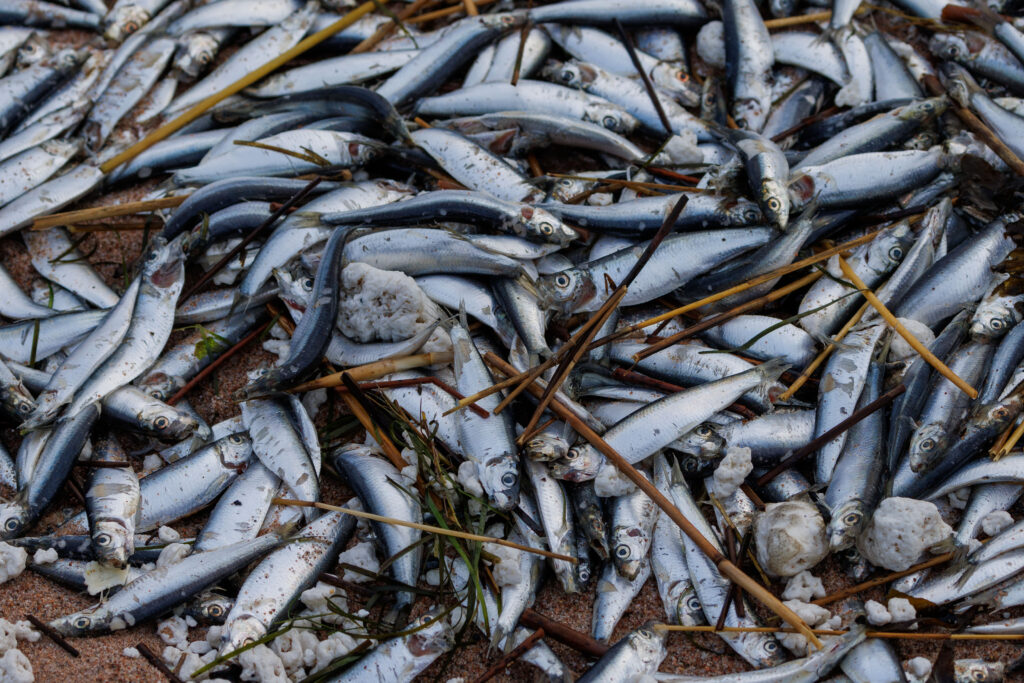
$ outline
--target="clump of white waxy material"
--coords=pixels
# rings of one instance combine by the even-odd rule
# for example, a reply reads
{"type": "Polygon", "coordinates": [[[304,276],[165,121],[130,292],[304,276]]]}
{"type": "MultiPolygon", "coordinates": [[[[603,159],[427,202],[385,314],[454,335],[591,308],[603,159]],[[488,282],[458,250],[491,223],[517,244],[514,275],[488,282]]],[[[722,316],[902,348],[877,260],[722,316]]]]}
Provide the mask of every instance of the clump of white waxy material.
{"type": "Polygon", "coordinates": [[[26,621],[10,622],[5,619],[0,618],[0,654],[17,647],[17,640],[26,640],[30,642],[35,642],[39,640],[40,634],[32,628],[31,622],[26,621]]]}
{"type": "Polygon", "coordinates": [[[614,203],[614,199],[610,193],[594,193],[585,199],[585,204],[595,206],[607,206],[614,203]]]}
{"type": "MultiPolygon", "coordinates": [[[[907,318],[899,318],[899,320],[908,331],[926,347],[931,345],[935,338],[934,334],[929,327],[915,320],[907,318]]],[[[889,361],[898,361],[907,359],[916,356],[917,352],[899,335],[897,334],[892,337],[889,354],[889,361]]]]}
{"type": "Polygon", "coordinates": [[[334,632],[324,640],[316,644],[315,651],[315,664],[311,672],[312,674],[325,668],[334,660],[345,655],[355,648],[357,643],[353,638],[345,633],[339,632],[334,632]]]}
{"type": "Polygon", "coordinates": [[[191,550],[191,546],[180,543],[170,543],[161,550],[156,563],[156,567],[166,567],[178,563],[190,554],[191,550]]]}
{"type": "Polygon", "coordinates": [[[325,388],[305,392],[302,397],[301,402],[304,408],[311,419],[315,419],[321,408],[327,401],[327,393],[325,388]]]}
{"type": "Polygon", "coordinates": [[[290,349],[290,341],[273,339],[267,338],[262,343],[262,348],[269,353],[273,354],[277,357],[274,362],[276,366],[280,366],[288,358],[290,349]]]}
{"type": "Polygon", "coordinates": [[[314,665],[316,661],[316,648],[319,640],[313,631],[299,628],[288,631],[275,638],[271,643],[271,649],[278,655],[285,667],[286,671],[292,678],[300,671],[314,665]]]}
{"type": "Polygon", "coordinates": [[[424,580],[428,585],[435,586],[439,586],[441,582],[440,577],[440,572],[436,569],[432,569],[424,573],[424,580]]]}
{"type": "Polygon", "coordinates": [[[953,532],[952,528],[943,521],[935,505],[928,501],[897,497],[890,497],[881,501],[862,535],[857,539],[857,546],[863,557],[873,564],[892,571],[904,571],[917,562],[925,550],[947,539],[953,532]]]}
{"type": "Polygon", "coordinates": [[[975,552],[983,545],[981,541],[975,538],[973,538],[968,540],[967,547],[967,555],[971,555],[975,552]]]}
{"type": "MultiPolygon", "coordinates": [[[[213,661],[218,656],[217,652],[212,650],[201,656],[195,653],[185,651],[177,647],[169,645],[162,650],[161,657],[170,669],[177,671],[182,680],[207,680],[210,672],[206,672],[198,676],[192,676],[198,669],[213,661]]],[[[218,666],[218,670],[224,668],[218,666]]]]}
{"type": "Polygon", "coordinates": [[[28,555],[25,549],[0,542],[0,584],[4,583],[9,580],[21,574],[25,569],[28,555]]]}
{"type": "Polygon", "coordinates": [[[440,328],[434,330],[418,351],[420,353],[445,353],[453,350],[453,348],[450,336],[447,331],[440,328]]]}
{"type": "Polygon", "coordinates": [[[951,507],[955,509],[962,510],[966,508],[971,494],[971,487],[966,487],[952,492],[947,496],[948,502],[951,507]]]}
{"type": "Polygon", "coordinates": [[[981,524],[983,532],[988,536],[994,536],[1000,533],[1014,523],[1012,516],[1006,511],[1002,510],[998,510],[990,513],[984,517],[981,524]]]}
{"type": "Polygon", "coordinates": [[[212,650],[214,647],[204,640],[189,642],[187,649],[188,652],[200,655],[204,655],[212,650]]]}
{"type": "Polygon", "coordinates": [[[158,454],[148,454],[143,461],[143,472],[148,473],[155,471],[163,467],[164,463],[163,459],[158,454]]]}
{"type": "Polygon", "coordinates": [[[32,683],[35,679],[32,667],[30,662],[24,653],[17,649],[11,649],[4,653],[0,660],[0,681],[7,683],[32,683]]]}
{"type": "MultiPolygon", "coordinates": [[[[361,542],[340,554],[338,564],[347,564],[364,569],[372,574],[380,572],[380,565],[373,544],[368,542],[361,542]]],[[[370,581],[372,577],[346,569],[343,579],[355,583],[362,583],[370,581]]]]}
{"type": "Polygon", "coordinates": [[[337,587],[319,581],[316,585],[300,593],[300,601],[313,613],[325,614],[335,616],[332,612],[331,605],[343,610],[347,610],[347,598],[337,587]]]}
{"type": "Polygon", "coordinates": [[[884,604],[869,599],[864,605],[866,610],[868,622],[873,625],[880,626],[885,625],[892,622],[893,617],[884,604]]]}
{"type": "Polygon", "coordinates": [[[695,132],[684,130],[671,137],[663,147],[661,155],[665,155],[672,164],[682,164],[703,163],[703,151],[698,147],[695,132]]]}
{"type": "Polygon", "coordinates": [[[467,460],[460,463],[457,475],[457,479],[466,492],[477,497],[483,497],[484,493],[481,482],[478,476],[476,464],[471,461],[467,460]]]}
{"type": "Polygon", "coordinates": [[[87,590],[90,595],[95,595],[111,587],[124,585],[128,582],[129,572],[127,568],[119,569],[93,561],[86,564],[84,575],[87,590]]]}
{"type": "Polygon", "coordinates": [[[790,577],[783,592],[782,597],[785,600],[799,600],[805,602],[811,602],[813,599],[825,597],[826,592],[821,579],[804,570],[790,577]]]}
{"type": "Polygon", "coordinates": [[[354,262],[347,265],[342,272],[339,305],[338,326],[346,336],[356,341],[364,343],[372,341],[398,341],[410,338],[424,327],[432,324],[439,318],[439,309],[423,292],[411,277],[402,272],[381,270],[364,263],[354,262]]]}
{"type": "Polygon", "coordinates": [[[910,602],[904,598],[891,598],[887,604],[887,608],[892,617],[893,622],[898,623],[910,621],[916,619],[916,610],[910,602]]]}
{"type": "Polygon", "coordinates": [[[180,649],[186,649],[188,642],[188,628],[187,624],[183,618],[177,616],[173,616],[158,623],[157,633],[161,639],[165,644],[174,646],[180,649]]]}
{"type": "Polygon", "coordinates": [[[251,649],[240,653],[236,661],[243,669],[240,678],[244,681],[256,681],[262,683],[291,683],[284,665],[279,656],[265,645],[259,645],[251,649]]]}
{"type": "Polygon", "coordinates": [[[124,657],[131,658],[140,658],[140,652],[136,648],[132,647],[125,647],[122,653],[124,657]]]}
{"type": "Polygon", "coordinates": [[[724,24],[720,21],[712,21],[705,24],[698,32],[696,50],[701,59],[711,66],[718,68],[726,68],[726,57],[724,37],[724,24]]]}
{"type": "Polygon", "coordinates": [[[198,626],[198,622],[190,615],[185,615],[185,620],[186,624],[189,628],[193,628],[198,626]]]}
{"type": "MultiPolygon", "coordinates": [[[[807,625],[813,628],[821,626],[830,620],[831,614],[828,609],[798,600],[788,600],[783,603],[797,614],[807,625]]],[[[780,632],[775,634],[779,639],[781,644],[798,657],[806,655],[808,650],[808,642],[805,637],[797,633],[780,632]]]]}
{"type": "Polygon", "coordinates": [[[57,549],[50,548],[48,549],[37,549],[33,555],[32,563],[37,565],[50,564],[55,562],[60,558],[56,550],[57,549]]]}
{"type": "Polygon", "coordinates": [[[828,555],[829,549],[824,520],[815,506],[806,501],[788,501],[767,505],[764,512],[757,517],[754,538],[758,560],[763,568],[772,576],[792,576],[815,565],[828,555]]]}
{"type": "Polygon", "coordinates": [[[924,680],[930,676],[932,669],[932,665],[931,661],[924,657],[919,656],[903,662],[903,667],[907,673],[916,678],[924,680]]]}
{"type": "Polygon", "coordinates": [[[743,447],[731,447],[726,449],[726,454],[714,471],[713,478],[714,484],[712,494],[721,501],[730,498],[743,483],[753,469],[751,458],[751,449],[743,447]]]}
{"type": "Polygon", "coordinates": [[[594,481],[594,485],[596,496],[604,498],[612,498],[630,494],[635,490],[636,485],[613,466],[606,464],[600,467],[594,481]]]}
{"type": "Polygon", "coordinates": [[[157,533],[159,540],[165,543],[172,543],[180,540],[181,538],[180,533],[173,529],[167,526],[160,526],[157,533]]]}
{"type": "Polygon", "coordinates": [[[485,551],[500,560],[492,565],[491,571],[494,578],[499,587],[517,585],[525,579],[520,570],[519,556],[521,551],[501,545],[486,543],[484,547],[485,551]]]}

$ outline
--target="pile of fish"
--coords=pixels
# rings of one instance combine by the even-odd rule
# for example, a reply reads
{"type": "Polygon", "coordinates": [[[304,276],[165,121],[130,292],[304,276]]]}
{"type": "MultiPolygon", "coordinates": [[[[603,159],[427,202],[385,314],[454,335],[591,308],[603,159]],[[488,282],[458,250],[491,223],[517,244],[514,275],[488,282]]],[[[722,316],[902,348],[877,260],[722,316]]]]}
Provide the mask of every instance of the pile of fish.
{"type": "MultiPolygon", "coordinates": [[[[1024,153],[1024,22],[999,0],[969,6],[911,0],[867,8],[857,0],[679,0],[462,3],[421,22],[403,5],[367,13],[268,76],[210,106],[208,100],[355,7],[333,0],[70,0],[0,1],[0,236],[24,246],[38,281],[0,266],[0,400],[17,452],[0,451],[0,482],[12,496],[0,506],[0,551],[61,584],[96,595],[96,605],[51,621],[63,637],[94,636],[156,621],[181,677],[239,676],[246,680],[411,680],[436,661],[434,676],[454,674],[447,655],[483,639],[494,662],[532,634],[520,621],[542,590],[580,593],[594,608],[589,642],[612,646],[574,672],[544,638],[517,658],[549,680],[867,681],[924,680],[930,661],[901,662],[891,640],[869,637],[866,628],[917,629],[915,608],[955,629],[990,635],[1024,633],[1024,524],[1010,514],[1024,490],[1024,453],[1016,449],[1024,407],[1024,300],[1020,163],[1024,153]],[[138,262],[121,264],[116,286],[96,273],[81,243],[88,225],[35,221],[134,187],[133,199],[166,201],[146,217],[138,262]],[[698,544],[609,459],[590,431],[639,470],[713,547],[774,589],[808,625],[844,631],[816,646],[757,611],[698,544]],[[629,631],[618,624],[652,575],[664,609],[653,621],[686,626],[779,627],[779,632],[723,630],[700,638],[731,650],[718,665],[740,673],[708,678],[659,672],[673,638],[656,623],[629,631]],[[250,373],[222,421],[187,400],[195,379],[242,341],[279,355],[245,352],[250,373]],[[887,602],[829,601],[817,572],[831,568],[830,588],[906,569],[943,552],[947,561],[890,582],[887,602]],[[459,529],[554,553],[554,557],[422,531],[393,521],[459,529]],[[140,152],[119,157],[156,127],[191,111],[188,123],[140,152]],[[321,490],[349,492],[323,501],[379,515],[368,525],[351,514],[283,501],[321,502],[321,490]],[[360,368],[338,390],[295,388],[345,368],[360,368]],[[520,379],[488,392],[497,382],[547,362],[526,391],[520,379]],[[335,572],[365,586],[354,594],[318,580],[335,572]],[[191,643],[177,628],[207,623],[207,638],[191,643]],[[78,479],[84,508],[66,492],[78,479]]],[[[1012,662],[947,658],[940,680],[999,681],[1012,662]]]]}

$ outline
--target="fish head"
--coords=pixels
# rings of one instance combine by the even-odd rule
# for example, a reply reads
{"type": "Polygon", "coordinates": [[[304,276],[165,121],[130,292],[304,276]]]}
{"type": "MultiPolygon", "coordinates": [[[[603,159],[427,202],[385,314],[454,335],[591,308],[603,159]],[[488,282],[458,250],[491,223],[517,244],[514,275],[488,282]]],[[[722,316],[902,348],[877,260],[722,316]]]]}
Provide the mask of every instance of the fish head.
{"type": "Polygon", "coordinates": [[[564,458],[554,463],[550,467],[552,475],[559,479],[575,482],[582,482],[595,479],[603,461],[603,457],[591,444],[580,444],[569,449],[564,458]]]}
{"type": "Polygon", "coordinates": [[[744,658],[751,662],[758,662],[754,665],[759,669],[767,669],[784,663],[787,659],[780,642],[771,634],[757,633],[755,634],[742,634],[750,637],[741,639],[745,653],[744,658]]]}
{"type": "Polygon", "coordinates": [[[221,631],[220,652],[224,654],[234,651],[250,643],[256,642],[267,634],[267,627],[255,616],[245,614],[235,617],[226,623],[221,631]]]}
{"type": "Polygon", "coordinates": [[[944,60],[950,60],[955,61],[968,60],[984,46],[984,39],[976,38],[969,33],[936,33],[929,42],[929,47],[934,56],[944,60]]]}
{"type": "Polygon", "coordinates": [[[877,236],[869,245],[867,252],[866,259],[871,268],[882,273],[889,273],[899,265],[914,241],[915,236],[907,221],[901,221],[877,236]]]}
{"type": "Polygon", "coordinates": [[[179,441],[192,435],[200,429],[201,425],[198,419],[187,413],[177,410],[167,404],[154,404],[147,407],[137,415],[138,421],[145,431],[153,434],[166,441],[179,441]]]}
{"type": "Polygon", "coordinates": [[[233,466],[240,471],[248,464],[252,451],[252,442],[247,433],[239,432],[223,437],[212,445],[219,449],[221,462],[226,466],[233,466]]]}
{"type": "Polygon", "coordinates": [[[90,531],[92,542],[92,548],[97,561],[122,570],[126,567],[134,545],[133,533],[121,522],[111,519],[101,519],[94,522],[90,531]]]}
{"type": "Polygon", "coordinates": [[[549,212],[541,208],[529,206],[523,206],[520,211],[522,225],[527,237],[563,246],[568,245],[578,237],[578,233],[549,212]]]}
{"type": "Polygon", "coordinates": [[[504,30],[520,27],[526,22],[528,15],[525,11],[516,11],[502,12],[489,15],[476,17],[480,22],[493,29],[504,30]]]}
{"type": "Polygon", "coordinates": [[[299,268],[292,270],[274,269],[273,275],[278,284],[280,291],[279,296],[288,308],[301,316],[306,310],[315,285],[315,278],[303,269],[299,268]]]}
{"type": "Polygon", "coordinates": [[[159,289],[164,289],[169,287],[183,276],[184,268],[184,260],[183,245],[186,234],[184,233],[170,242],[161,237],[154,237],[143,259],[142,274],[145,282],[159,289]]]}
{"type": "Polygon", "coordinates": [[[948,445],[948,436],[945,428],[937,424],[926,424],[917,430],[912,437],[909,450],[909,461],[912,471],[922,473],[931,469],[938,457],[945,453],[948,445]]]}
{"type": "Polygon", "coordinates": [[[69,637],[80,637],[103,631],[110,627],[113,631],[111,613],[101,605],[58,618],[50,622],[49,626],[62,635],[69,637]]]}
{"type": "Polygon", "coordinates": [[[678,100],[689,106],[696,106],[700,100],[700,87],[691,80],[689,74],[683,69],[670,63],[664,62],[654,67],[650,73],[653,82],[662,89],[673,94],[678,100]]]}
{"type": "Polygon", "coordinates": [[[945,112],[949,104],[948,98],[942,97],[936,97],[934,98],[927,98],[907,105],[900,110],[899,119],[906,121],[917,121],[921,123],[929,121],[945,112]]]}
{"type": "Polygon", "coordinates": [[[435,608],[414,620],[412,620],[406,629],[413,632],[406,636],[406,647],[411,655],[415,657],[423,657],[434,658],[438,655],[450,650],[455,645],[455,633],[451,624],[439,609],[435,608]]]}
{"type": "Polygon", "coordinates": [[[532,460],[546,462],[559,460],[564,457],[569,448],[568,442],[560,437],[548,433],[542,432],[528,441],[525,445],[524,449],[528,457],[532,460]]]}
{"type": "Polygon", "coordinates": [[[644,560],[645,549],[649,546],[649,538],[644,542],[645,533],[637,527],[613,529],[613,539],[612,556],[619,575],[633,582],[639,574],[644,560]]]}
{"type": "Polygon", "coordinates": [[[586,590],[593,576],[592,572],[593,568],[589,556],[585,552],[583,557],[577,557],[578,561],[575,567],[575,576],[579,590],[586,590]]]}
{"type": "Polygon", "coordinates": [[[25,389],[19,383],[8,387],[2,393],[2,403],[5,410],[11,415],[23,419],[33,412],[36,407],[35,403],[25,389]]]}
{"type": "Polygon", "coordinates": [[[728,227],[750,226],[759,224],[766,220],[757,204],[745,198],[737,197],[722,208],[723,224],[728,227]]]}
{"type": "Polygon", "coordinates": [[[17,51],[16,62],[16,68],[23,69],[41,63],[49,59],[53,54],[49,43],[45,40],[44,36],[37,33],[32,33],[17,51]]]}
{"type": "Polygon", "coordinates": [[[676,614],[679,624],[684,625],[699,625],[704,624],[706,619],[702,605],[694,589],[689,588],[678,596],[676,604],[676,614]]]}
{"type": "Polygon", "coordinates": [[[565,314],[569,314],[583,306],[594,298],[597,293],[597,289],[591,277],[583,270],[576,268],[572,268],[554,274],[542,276],[536,280],[536,287],[539,303],[546,308],[558,310],[565,314]]]}
{"type": "Polygon", "coordinates": [[[30,516],[25,506],[20,501],[15,500],[0,507],[0,540],[6,540],[19,537],[30,522],[30,516]]]}
{"type": "Polygon", "coordinates": [[[954,662],[954,680],[958,682],[981,683],[995,683],[1003,680],[1005,672],[1005,665],[1001,662],[988,662],[981,659],[961,659],[954,662]]]}
{"type": "Polygon", "coordinates": [[[852,547],[856,539],[865,526],[867,519],[862,501],[858,500],[852,500],[842,505],[833,513],[827,529],[828,538],[831,551],[836,552],[852,547]]]}
{"type": "Polygon", "coordinates": [[[682,472],[687,476],[693,477],[710,475],[720,459],[705,459],[699,456],[686,453],[682,453],[677,457],[677,461],[682,472]]]}
{"type": "Polygon", "coordinates": [[[201,623],[212,624],[223,624],[234,604],[234,600],[226,596],[215,593],[205,593],[187,606],[185,611],[186,615],[191,616],[201,623]]]}
{"type": "Polygon", "coordinates": [[[764,179],[760,184],[758,195],[758,202],[766,220],[780,230],[784,230],[788,224],[790,203],[785,183],[777,179],[764,179]]]}
{"type": "Polygon", "coordinates": [[[638,123],[637,119],[616,105],[596,103],[585,106],[584,120],[601,126],[613,132],[623,135],[628,134],[637,127],[638,123]]]}
{"type": "Polygon", "coordinates": [[[144,390],[146,394],[161,401],[167,401],[180,387],[180,383],[176,381],[173,377],[161,372],[155,372],[145,377],[137,385],[144,390]]]}
{"type": "Polygon", "coordinates": [[[680,439],[675,444],[683,453],[697,457],[700,461],[710,461],[709,465],[724,455],[725,439],[717,431],[714,424],[706,422],[699,425],[680,439]]]}
{"type": "Polygon", "coordinates": [[[151,17],[150,13],[144,8],[136,4],[126,4],[111,12],[109,17],[104,35],[106,39],[115,43],[119,43],[137,31],[149,21],[151,17]]]}
{"type": "Polygon", "coordinates": [[[477,471],[483,488],[487,493],[491,504],[500,510],[510,510],[518,504],[520,485],[516,459],[510,456],[502,456],[491,460],[482,466],[478,465],[477,471]]]}
{"type": "Polygon", "coordinates": [[[970,335],[973,340],[979,342],[993,341],[1002,337],[1017,321],[1017,314],[1003,300],[996,299],[988,301],[983,301],[974,312],[970,325],[970,335]]]}
{"type": "Polygon", "coordinates": [[[174,67],[179,71],[190,78],[195,79],[207,69],[214,60],[219,49],[219,43],[209,34],[202,32],[196,32],[185,37],[183,45],[174,59],[174,67]]]}
{"type": "Polygon", "coordinates": [[[630,648],[634,651],[638,659],[653,670],[664,659],[666,650],[665,643],[667,630],[656,628],[656,622],[648,622],[628,635],[630,648]]]}

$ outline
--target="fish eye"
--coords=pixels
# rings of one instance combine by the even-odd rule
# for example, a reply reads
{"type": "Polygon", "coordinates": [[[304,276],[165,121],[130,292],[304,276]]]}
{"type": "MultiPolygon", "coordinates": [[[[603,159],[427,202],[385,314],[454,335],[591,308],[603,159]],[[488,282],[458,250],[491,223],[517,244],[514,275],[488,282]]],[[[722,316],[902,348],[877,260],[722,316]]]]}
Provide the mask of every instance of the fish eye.
{"type": "Polygon", "coordinates": [[[589,582],[591,575],[589,569],[585,567],[581,567],[578,571],[578,575],[580,580],[584,583],[589,582]]]}
{"type": "Polygon", "coordinates": [[[602,119],[603,126],[609,129],[614,129],[618,128],[618,120],[613,116],[609,115],[605,115],[602,119]]]}
{"type": "Polygon", "coordinates": [[[571,279],[568,275],[560,274],[555,276],[554,281],[555,285],[561,288],[566,288],[571,284],[571,279]]]}
{"type": "Polygon", "coordinates": [[[15,518],[11,518],[6,521],[4,525],[7,531],[17,531],[20,525],[19,521],[15,518]]]}
{"type": "Polygon", "coordinates": [[[243,437],[239,434],[233,434],[228,437],[229,442],[233,444],[242,444],[244,441],[243,437]]]}
{"type": "Polygon", "coordinates": [[[554,233],[554,226],[549,223],[545,222],[540,224],[539,229],[542,234],[546,235],[550,235],[554,233]]]}
{"type": "Polygon", "coordinates": [[[1005,324],[1003,320],[999,318],[993,318],[990,322],[990,327],[994,330],[1001,330],[1005,324]]]}
{"type": "Polygon", "coordinates": [[[856,512],[850,512],[842,518],[843,523],[848,526],[852,526],[860,522],[861,517],[860,513],[856,512]]]}
{"type": "Polygon", "coordinates": [[[579,457],[580,453],[577,448],[570,448],[568,452],[566,453],[565,458],[568,460],[575,460],[579,457]]]}
{"type": "Polygon", "coordinates": [[[767,641],[764,646],[766,651],[770,653],[776,652],[778,648],[778,643],[774,641],[767,641]]]}
{"type": "Polygon", "coordinates": [[[513,487],[517,482],[517,477],[514,473],[510,472],[506,472],[501,478],[501,484],[507,488],[513,487]]]}
{"type": "Polygon", "coordinates": [[[315,283],[313,278],[306,278],[302,283],[303,287],[308,290],[312,290],[315,283]]]}
{"type": "Polygon", "coordinates": [[[712,431],[710,427],[706,425],[699,425],[695,430],[696,435],[702,437],[707,437],[711,435],[712,431]]]}
{"type": "Polygon", "coordinates": [[[616,558],[623,560],[627,559],[631,556],[631,551],[629,546],[623,544],[616,547],[615,552],[616,558]]]}
{"type": "Polygon", "coordinates": [[[890,249],[889,254],[890,258],[894,260],[900,260],[903,256],[903,248],[899,246],[895,246],[890,249]]]}
{"type": "Polygon", "coordinates": [[[157,429],[162,430],[167,428],[170,424],[170,420],[165,416],[160,416],[155,419],[153,424],[157,429]]]}
{"type": "Polygon", "coordinates": [[[218,618],[224,614],[224,610],[222,606],[217,604],[213,604],[206,608],[206,612],[209,617],[218,618]]]}
{"type": "Polygon", "coordinates": [[[952,42],[948,47],[948,52],[951,57],[955,58],[960,56],[960,49],[958,45],[952,42]]]}
{"type": "Polygon", "coordinates": [[[929,451],[933,449],[936,445],[934,439],[928,438],[922,441],[919,446],[921,450],[925,451],[929,451]]]}
{"type": "Polygon", "coordinates": [[[569,70],[563,70],[561,73],[561,78],[566,81],[570,81],[574,78],[574,73],[569,70]]]}
{"type": "Polygon", "coordinates": [[[702,606],[699,601],[697,597],[692,595],[687,599],[686,604],[687,608],[691,611],[696,611],[702,609],[702,606]]]}
{"type": "Polygon", "coordinates": [[[683,461],[683,469],[688,472],[696,472],[700,467],[698,462],[694,458],[688,457],[683,461]]]}
{"type": "Polygon", "coordinates": [[[104,534],[98,534],[94,539],[95,543],[99,546],[104,547],[111,545],[113,541],[113,539],[111,535],[103,533],[104,534]]]}
{"type": "Polygon", "coordinates": [[[78,629],[85,629],[89,627],[91,622],[89,618],[84,616],[80,616],[74,620],[73,625],[78,629]]]}
{"type": "Polygon", "coordinates": [[[687,82],[689,79],[689,75],[682,70],[678,70],[675,74],[676,79],[682,82],[687,82]]]}
{"type": "Polygon", "coordinates": [[[1008,409],[1004,406],[1000,406],[992,411],[992,416],[999,419],[1007,417],[1009,413],[1008,409]]]}
{"type": "Polygon", "coordinates": [[[654,636],[653,632],[647,629],[638,629],[637,634],[645,638],[651,638],[654,636]]]}
{"type": "Polygon", "coordinates": [[[133,33],[139,29],[139,23],[133,20],[129,20],[124,23],[123,30],[127,33],[133,33]]]}
{"type": "Polygon", "coordinates": [[[32,410],[32,406],[26,402],[22,402],[18,404],[18,412],[23,413],[28,413],[32,410]]]}
{"type": "Polygon", "coordinates": [[[752,223],[757,221],[759,217],[759,213],[755,208],[749,207],[743,211],[743,217],[746,222],[752,223]]]}
{"type": "Polygon", "coordinates": [[[199,52],[198,58],[197,58],[200,64],[205,65],[209,64],[213,58],[211,54],[207,51],[199,52]]]}

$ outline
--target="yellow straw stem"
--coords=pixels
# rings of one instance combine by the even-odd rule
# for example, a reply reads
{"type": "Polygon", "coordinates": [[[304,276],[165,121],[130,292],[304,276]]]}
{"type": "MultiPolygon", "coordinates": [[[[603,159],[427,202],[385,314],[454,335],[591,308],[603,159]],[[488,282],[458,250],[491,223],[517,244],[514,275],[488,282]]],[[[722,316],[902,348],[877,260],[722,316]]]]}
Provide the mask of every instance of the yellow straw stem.
{"type": "Polygon", "coordinates": [[[978,392],[961,378],[954,373],[939,359],[933,354],[915,337],[909,332],[868,287],[844,259],[840,255],[839,264],[843,273],[864,295],[868,301],[894,330],[923,358],[937,371],[961,390],[973,399],[977,398],[978,392]]]}
{"type": "Polygon", "coordinates": [[[518,550],[573,563],[578,563],[576,558],[520,544],[503,539],[474,534],[457,530],[449,529],[387,517],[359,510],[355,510],[318,502],[279,498],[274,498],[271,503],[281,505],[303,507],[312,507],[325,510],[345,513],[357,517],[392,525],[412,528],[431,533],[459,538],[467,540],[497,544],[518,550]]]}
{"type": "Polygon", "coordinates": [[[203,100],[176,118],[160,126],[144,138],[101,165],[100,170],[106,173],[137,156],[154,144],[166,138],[203,114],[218,103],[256,82],[288,62],[353,24],[361,18],[369,14],[376,8],[377,4],[371,0],[362,4],[331,25],[311,35],[277,57],[250,72],[234,83],[203,100]]]}
{"type": "Polygon", "coordinates": [[[347,373],[353,380],[358,382],[375,380],[397,372],[437,364],[445,364],[452,361],[453,355],[451,351],[424,353],[378,361],[355,367],[312,380],[290,389],[289,393],[300,393],[322,388],[331,388],[342,386],[342,375],[347,373]]]}

